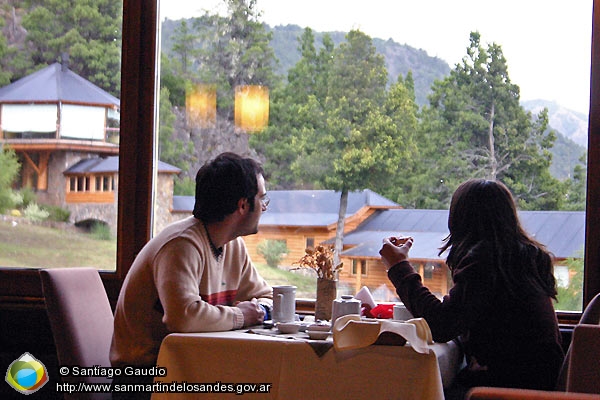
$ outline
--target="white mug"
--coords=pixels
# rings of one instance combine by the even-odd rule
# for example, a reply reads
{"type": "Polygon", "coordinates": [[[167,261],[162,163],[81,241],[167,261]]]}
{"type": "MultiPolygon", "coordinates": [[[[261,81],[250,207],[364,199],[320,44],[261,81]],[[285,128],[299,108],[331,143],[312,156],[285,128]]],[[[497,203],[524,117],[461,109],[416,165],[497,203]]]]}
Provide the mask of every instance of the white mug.
{"type": "Polygon", "coordinates": [[[393,306],[393,319],[396,320],[405,321],[413,318],[413,316],[404,304],[397,304],[393,306]]]}
{"type": "Polygon", "coordinates": [[[295,302],[296,286],[288,285],[283,285],[279,286],[273,286],[273,301],[272,318],[273,322],[291,322],[295,320],[295,302]]]}

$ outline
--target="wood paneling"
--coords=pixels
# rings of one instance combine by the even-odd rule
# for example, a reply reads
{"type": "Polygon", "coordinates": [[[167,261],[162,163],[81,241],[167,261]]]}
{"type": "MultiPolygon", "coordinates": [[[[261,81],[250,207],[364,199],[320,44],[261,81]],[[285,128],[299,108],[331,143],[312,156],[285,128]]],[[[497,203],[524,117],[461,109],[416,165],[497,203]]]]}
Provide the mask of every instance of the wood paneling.
{"type": "Polygon", "coordinates": [[[257,246],[262,242],[266,240],[285,240],[289,251],[287,255],[281,262],[281,266],[289,266],[300,259],[305,253],[307,238],[314,238],[315,246],[328,239],[333,237],[334,233],[325,228],[308,228],[288,227],[261,227],[257,234],[244,237],[250,256],[254,262],[263,263],[265,262],[264,258],[257,252],[257,246]]]}
{"type": "Polygon", "coordinates": [[[115,192],[67,192],[65,197],[66,203],[104,203],[113,204],[115,201],[115,192]]]}

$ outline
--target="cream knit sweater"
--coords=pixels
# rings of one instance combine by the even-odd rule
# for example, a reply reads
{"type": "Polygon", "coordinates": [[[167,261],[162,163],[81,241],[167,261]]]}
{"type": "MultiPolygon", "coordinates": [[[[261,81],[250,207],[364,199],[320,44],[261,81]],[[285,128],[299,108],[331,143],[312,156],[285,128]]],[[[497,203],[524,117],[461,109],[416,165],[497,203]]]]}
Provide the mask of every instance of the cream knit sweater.
{"type": "Polygon", "coordinates": [[[232,306],[235,302],[258,298],[261,304],[272,305],[272,289],[257,272],[249,257],[243,240],[239,237],[224,245],[222,255],[217,259],[213,254],[202,222],[192,216],[167,227],[144,247],[136,258],[123,284],[115,310],[114,331],[110,354],[112,366],[139,365],[155,365],[161,342],[166,335],[173,332],[196,332],[223,331],[241,328],[244,320],[241,310],[232,306]]]}

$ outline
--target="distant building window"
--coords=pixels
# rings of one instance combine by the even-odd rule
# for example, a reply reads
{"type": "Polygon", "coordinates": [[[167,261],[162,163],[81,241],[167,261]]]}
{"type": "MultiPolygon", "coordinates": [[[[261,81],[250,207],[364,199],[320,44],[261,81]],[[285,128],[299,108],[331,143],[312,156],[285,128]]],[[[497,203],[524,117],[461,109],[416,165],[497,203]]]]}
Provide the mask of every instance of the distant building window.
{"type": "Polygon", "coordinates": [[[367,275],[367,269],[366,260],[361,260],[353,259],[352,262],[352,275],[356,275],[359,274],[359,270],[360,268],[360,273],[363,277],[367,275]]]}
{"type": "Polygon", "coordinates": [[[87,176],[70,177],[68,189],[69,192],[113,192],[115,187],[114,181],[114,177],[110,175],[85,175],[87,176]]]}
{"type": "Polygon", "coordinates": [[[433,279],[433,272],[437,264],[429,262],[425,264],[423,270],[423,278],[426,279],[433,279]]]}
{"type": "Polygon", "coordinates": [[[101,192],[106,192],[111,191],[113,190],[112,177],[110,176],[96,176],[95,179],[95,183],[96,191],[101,192]]]}
{"type": "Polygon", "coordinates": [[[103,179],[103,190],[106,191],[113,191],[114,189],[114,180],[112,176],[104,176],[103,179]]]}
{"type": "Polygon", "coordinates": [[[88,191],[89,189],[89,177],[81,176],[77,178],[77,191],[88,191]]]}
{"type": "Polygon", "coordinates": [[[314,248],[315,243],[315,239],[312,237],[307,237],[306,240],[306,248],[314,248]]]}

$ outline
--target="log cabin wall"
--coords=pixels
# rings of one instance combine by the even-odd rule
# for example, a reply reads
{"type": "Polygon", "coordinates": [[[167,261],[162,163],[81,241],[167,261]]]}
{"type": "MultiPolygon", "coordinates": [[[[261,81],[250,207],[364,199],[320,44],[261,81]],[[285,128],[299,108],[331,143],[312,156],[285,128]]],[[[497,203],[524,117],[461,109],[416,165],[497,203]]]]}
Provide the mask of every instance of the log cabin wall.
{"type": "Polygon", "coordinates": [[[301,258],[305,254],[305,250],[308,244],[307,240],[311,238],[315,246],[333,237],[335,233],[326,228],[314,228],[282,227],[261,226],[257,234],[244,237],[251,259],[256,263],[267,263],[264,259],[258,252],[258,245],[266,240],[285,240],[289,251],[286,257],[280,262],[281,266],[290,266],[301,258]]]}
{"type": "MultiPolygon", "coordinates": [[[[377,290],[381,290],[381,282],[384,282],[388,292],[385,297],[385,300],[390,301],[397,297],[394,286],[390,283],[387,277],[386,268],[380,260],[375,258],[347,258],[343,257],[344,267],[340,274],[340,281],[350,284],[356,292],[366,285],[372,293],[377,290]],[[356,268],[352,268],[354,263],[356,263],[356,268]]],[[[439,264],[439,260],[420,260],[416,259],[411,262],[422,278],[424,285],[428,287],[434,294],[441,295],[446,292],[451,285],[449,271],[445,263],[439,264]],[[431,269],[429,274],[425,272],[425,265],[428,263],[435,263],[440,265],[431,269]]]]}

